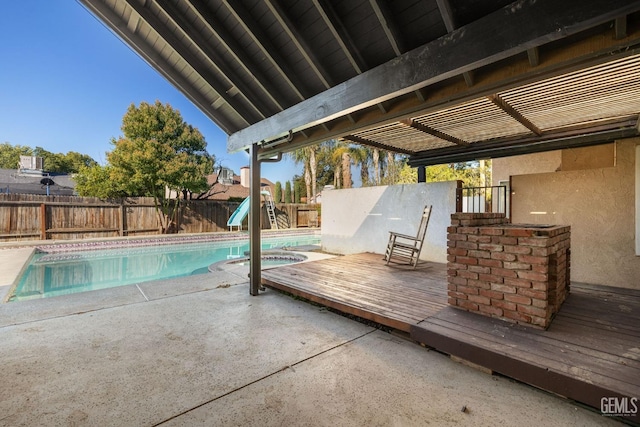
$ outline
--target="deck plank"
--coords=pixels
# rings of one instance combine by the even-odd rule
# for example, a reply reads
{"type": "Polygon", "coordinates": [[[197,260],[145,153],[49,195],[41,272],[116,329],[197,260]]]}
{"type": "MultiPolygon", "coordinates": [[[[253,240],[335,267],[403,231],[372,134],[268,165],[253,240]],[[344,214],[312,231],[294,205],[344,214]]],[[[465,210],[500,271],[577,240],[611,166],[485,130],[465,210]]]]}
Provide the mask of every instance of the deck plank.
{"type": "Polygon", "coordinates": [[[325,303],[329,306],[376,322],[408,332],[410,326],[434,314],[446,305],[446,289],[442,287],[442,281],[445,277],[446,269],[444,265],[434,263],[422,264],[415,270],[399,266],[386,266],[381,255],[366,253],[340,257],[319,261],[282,267],[262,272],[263,283],[273,287],[316,302],[325,303]]]}
{"type": "MultiPolygon", "coordinates": [[[[411,338],[445,353],[454,355],[508,376],[599,409],[602,397],[640,397],[640,291],[572,282],[570,294],[547,331],[466,312],[447,305],[447,277],[446,264],[421,263],[416,270],[398,265],[386,265],[379,254],[357,254],[280,267],[263,272],[263,283],[332,308],[410,333],[411,338]]],[[[628,420],[639,422],[637,415],[628,420]]]]}

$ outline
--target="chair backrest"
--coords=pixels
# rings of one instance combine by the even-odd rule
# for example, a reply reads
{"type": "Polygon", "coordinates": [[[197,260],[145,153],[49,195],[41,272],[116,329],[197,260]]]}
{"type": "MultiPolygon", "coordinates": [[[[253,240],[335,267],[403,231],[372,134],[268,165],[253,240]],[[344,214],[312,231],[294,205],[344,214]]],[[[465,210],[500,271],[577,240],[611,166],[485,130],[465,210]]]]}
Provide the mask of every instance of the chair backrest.
{"type": "Polygon", "coordinates": [[[432,206],[432,205],[425,206],[417,233],[416,238],[417,242],[422,242],[426,234],[427,227],[429,222],[432,206]]]}

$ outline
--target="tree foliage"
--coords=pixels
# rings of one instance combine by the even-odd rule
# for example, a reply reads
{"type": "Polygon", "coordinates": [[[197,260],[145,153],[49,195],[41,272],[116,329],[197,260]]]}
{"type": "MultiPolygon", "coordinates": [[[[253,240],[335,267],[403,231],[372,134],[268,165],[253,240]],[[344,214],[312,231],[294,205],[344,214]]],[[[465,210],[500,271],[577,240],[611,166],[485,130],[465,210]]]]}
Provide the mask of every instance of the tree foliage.
{"type": "MultiPolygon", "coordinates": [[[[332,184],[337,188],[350,188],[352,184],[351,168],[360,168],[360,178],[362,186],[404,184],[417,182],[417,169],[408,166],[406,155],[399,154],[389,151],[384,151],[374,147],[363,146],[343,141],[329,140],[316,146],[313,152],[316,168],[316,180],[309,183],[307,171],[311,169],[309,159],[309,147],[298,150],[292,155],[295,161],[304,165],[304,174],[307,192],[314,183],[321,188],[326,185],[332,184]]],[[[490,177],[491,169],[489,160],[431,166],[426,168],[428,182],[462,180],[465,186],[484,186],[491,181],[490,177]]]]}
{"type": "Polygon", "coordinates": [[[282,201],[282,185],[280,181],[277,181],[275,184],[275,192],[274,197],[275,203],[281,203],[282,201]]]}
{"type": "Polygon", "coordinates": [[[284,203],[292,203],[292,192],[291,183],[290,181],[286,181],[285,186],[284,199],[284,203]]]}
{"type": "Polygon", "coordinates": [[[19,165],[20,156],[35,156],[43,158],[44,166],[44,170],[48,172],[59,173],[77,173],[83,167],[88,167],[97,165],[96,161],[88,155],[70,151],[65,154],[59,153],[53,153],[38,146],[34,149],[30,147],[17,145],[13,146],[7,142],[0,145],[0,168],[11,169],[17,169],[19,165]]]}
{"type": "Polygon", "coordinates": [[[318,164],[317,155],[318,145],[314,145],[301,148],[291,153],[291,156],[296,164],[303,163],[303,173],[307,199],[307,203],[311,202],[313,196],[317,195],[317,185],[318,181],[317,172],[318,164]]]}
{"type": "Polygon", "coordinates": [[[397,184],[409,184],[418,182],[418,178],[417,169],[409,166],[405,161],[400,168],[398,172],[398,179],[397,184]]]}
{"type": "Polygon", "coordinates": [[[464,187],[481,187],[491,182],[490,169],[491,171],[491,161],[480,162],[476,161],[429,166],[426,168],[427,182],[433,182],[459,180],[463,181],[464,187]]]}
{"type": "Polygon", "coordinates": [[[17,169],[19,165],[20,157],[22,155],[30,156],[33,155],[33,150],[29,147],[17,145],[15,146],[12,145],[7,142],[0,144],[0,168],[7,169],[17,169]]]}
{"type": "Polygon", "coordinates": [[[202,134],[194,127],[184,122],[180,113],[169,105],[156,101],[155,105],[143,102],[137,107],[132,103],[123,118],[122,130],[123,136],[112,140],[113,150],[107,154],[108,166],[103,169],[95,168],[84,168],[77,181],[79,194],[102,197],[125,196],[148,196],[153,197],[163,232],[169,232],[172,220],[172,212],[175,213],[180,195],[185,198],[192,193],[199,193],[208,189],[206,177],[212,171],[214,160],[206,151],[206,143],[202,134]],[[99,189],[99,178],[106,178],[103,189],[99,189]]]}
{"type": "Polygon", "coordinates": [[[74,179],[76,183],[76,190],[79,195],[97,197],[103,199],[117,198],[127,196],[118,189],[117,183],[110,179],[111,173],[111,166],[105,166],[95,165],[81,167],[74,179]]]}

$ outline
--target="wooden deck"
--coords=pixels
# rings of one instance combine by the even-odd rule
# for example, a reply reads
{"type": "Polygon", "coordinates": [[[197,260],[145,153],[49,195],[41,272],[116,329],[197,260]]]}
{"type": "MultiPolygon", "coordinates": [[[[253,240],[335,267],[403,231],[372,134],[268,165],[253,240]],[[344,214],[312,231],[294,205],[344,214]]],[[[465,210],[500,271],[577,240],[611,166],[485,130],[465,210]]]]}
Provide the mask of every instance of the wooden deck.
{"type": "Polygon", "coordinates": [[[421,264],[415,271],[410,268],[385,265],[381,255],[365,253],[300,264],[291,265],[263,271],[261,280],[265,285],[276,288],[349,314],[355,315],[408,333],[411,326],[435,314],[447,305],[446,283],[443,287],[443,277],[446,281],[446,266],[442,264],[421,264]]]}
{"type": "MultiPolygon", "coordinates": [[[[493,371],[591,406],[599,411],[602,397],[640,398],[640,291],[573,283],[570,294],[549,329],[544,331],[470,313],[446,305],[446,265],[433,263],[422,264],[415,270],[397,266],[386,266],[380,254],[357,254],[262,271],[264,284],[348,313],[397,329],[410,332],[412,338],[438,350],[488,368],[493,371]]],[[[640,413],[623,420],[638,423],[640,413]]]]}

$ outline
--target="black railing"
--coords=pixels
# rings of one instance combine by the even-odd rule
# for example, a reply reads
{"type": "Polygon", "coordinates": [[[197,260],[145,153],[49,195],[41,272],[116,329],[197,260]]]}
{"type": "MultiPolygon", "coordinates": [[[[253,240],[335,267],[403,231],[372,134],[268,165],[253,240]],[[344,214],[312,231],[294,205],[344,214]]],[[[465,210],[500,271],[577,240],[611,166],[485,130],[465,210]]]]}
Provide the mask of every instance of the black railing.
{"type": "Polygon", "coordinates": [[[500,186],[474,187],[462,187],[457,189],[456,199],[457,199],[457,212],[480,213],[486,212],[505,213],[508,217],[509,211],[509,201],[506,186],[502,185],[500,186]]]}

